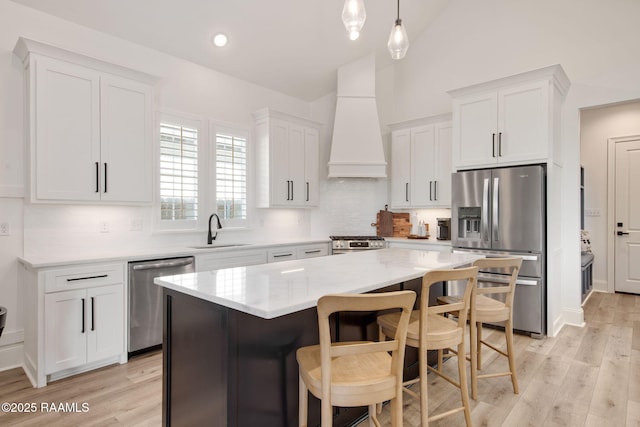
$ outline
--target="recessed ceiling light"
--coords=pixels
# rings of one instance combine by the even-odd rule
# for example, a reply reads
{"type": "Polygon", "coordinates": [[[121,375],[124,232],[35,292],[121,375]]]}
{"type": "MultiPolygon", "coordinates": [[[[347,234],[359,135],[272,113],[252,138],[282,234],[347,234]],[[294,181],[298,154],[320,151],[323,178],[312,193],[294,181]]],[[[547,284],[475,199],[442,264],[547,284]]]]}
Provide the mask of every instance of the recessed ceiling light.
{"type": "Polygon", "coordinates": [[[228,40],[226,35],[222,33],[218,33],[213,37],[213,41],[214,45],[218,47],[222,47],[226,45],[228,40]]]}

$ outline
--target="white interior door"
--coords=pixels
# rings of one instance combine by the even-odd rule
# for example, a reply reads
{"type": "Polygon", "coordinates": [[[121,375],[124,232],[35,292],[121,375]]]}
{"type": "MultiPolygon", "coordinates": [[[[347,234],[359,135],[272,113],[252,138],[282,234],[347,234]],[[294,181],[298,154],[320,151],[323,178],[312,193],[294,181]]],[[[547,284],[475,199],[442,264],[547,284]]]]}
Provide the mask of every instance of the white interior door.
{"type": "Polygon", "coordinates": [[[616,233],[615,240],[615,291],[640,294],[640,139],[616,143],[615,214],[615,226],[616,233]]]}

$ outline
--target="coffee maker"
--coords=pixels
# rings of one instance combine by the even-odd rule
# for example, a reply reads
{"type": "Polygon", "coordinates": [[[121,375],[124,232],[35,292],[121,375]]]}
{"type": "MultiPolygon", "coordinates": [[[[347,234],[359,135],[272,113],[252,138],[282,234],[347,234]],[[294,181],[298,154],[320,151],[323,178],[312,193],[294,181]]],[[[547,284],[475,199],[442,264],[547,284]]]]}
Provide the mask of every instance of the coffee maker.
{"type": "Polygon", "coordinates": [[[437,218],[437,240],[451,240],[451,223],[450,225],[451,219],[449,218],[437,218]]]}

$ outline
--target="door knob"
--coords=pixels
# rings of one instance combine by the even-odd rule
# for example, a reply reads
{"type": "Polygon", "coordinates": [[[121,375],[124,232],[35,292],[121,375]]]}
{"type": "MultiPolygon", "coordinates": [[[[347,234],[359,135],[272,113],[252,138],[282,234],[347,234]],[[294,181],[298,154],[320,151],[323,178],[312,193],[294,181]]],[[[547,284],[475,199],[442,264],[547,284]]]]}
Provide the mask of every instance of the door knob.
{"type": "Polygon", "coordinates": [[[617,231],[617,235],[619,236],[626,235],[630,234],[627,232],[617,231]]]}

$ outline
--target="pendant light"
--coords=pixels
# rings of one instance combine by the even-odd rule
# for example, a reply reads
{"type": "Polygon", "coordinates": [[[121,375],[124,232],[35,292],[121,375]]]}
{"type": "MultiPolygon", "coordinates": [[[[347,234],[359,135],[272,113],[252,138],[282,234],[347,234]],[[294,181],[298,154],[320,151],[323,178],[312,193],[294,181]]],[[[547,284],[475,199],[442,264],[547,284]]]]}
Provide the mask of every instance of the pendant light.
{"type": "Polygon", "coordinates": [[[363,0],[345,0],[344,7],[342,13],[342,20],[349,34],[351,40],[356,40],[359,36],[360,31],[364,24],[366,18],[366,14],[363,0]]]}
{"type": "Polygon", "coordinates": [[[392,58],[395,59],[401,59],[405,56],[409,46],[409,42],[405,27],[403,26],[400,18],[399,7],[400,0],[397,1],[397,18],[393,27],[392,28],[387,45],[392,58]]]}

